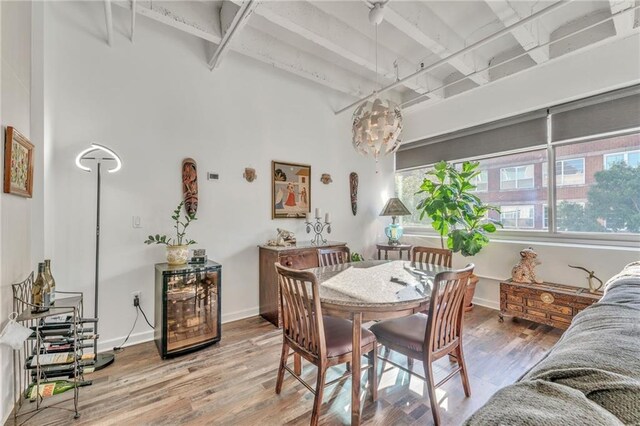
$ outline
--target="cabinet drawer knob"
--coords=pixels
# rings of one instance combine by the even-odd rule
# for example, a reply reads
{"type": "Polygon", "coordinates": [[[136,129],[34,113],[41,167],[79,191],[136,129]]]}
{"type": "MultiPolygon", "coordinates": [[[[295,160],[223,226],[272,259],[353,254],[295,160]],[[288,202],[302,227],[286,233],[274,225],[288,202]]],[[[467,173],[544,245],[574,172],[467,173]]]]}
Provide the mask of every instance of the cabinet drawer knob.
{"type": "Polygon", "coordinates": [[[540,296],[541,301],[546,304],[550,304],[554,302],[555,299],[554,299],[553,295],[547,292],[543,292],[540,296]]]}

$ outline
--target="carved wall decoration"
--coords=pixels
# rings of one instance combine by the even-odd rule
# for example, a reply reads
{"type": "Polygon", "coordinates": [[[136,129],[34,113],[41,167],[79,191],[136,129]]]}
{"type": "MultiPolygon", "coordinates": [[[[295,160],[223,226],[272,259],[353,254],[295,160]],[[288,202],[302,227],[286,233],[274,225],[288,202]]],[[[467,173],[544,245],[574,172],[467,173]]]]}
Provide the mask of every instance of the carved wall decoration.
{"type": "Polygon", "coordinates": [[[350,196],[352,212],[354,216],[357,214],[357,203],[358,183],[359,179],[358,178],[358,173],[352,172],[349,179],[350,183],[350,196]]]}
{"type": "Polygon", "coordinates": [[[183,196],[185,204],[185,211],[190,216],[195,216],[198,206],[198,193],[197,170],[197,166],[195,160],[191,158],[185,158],[182,163],[183,196]]]}
{"type": "Polygon", "coordinates": [[[243,176],[247,182],[253,182],[257,177],[255,169],[251,168],[245,168],[243,175],[243,176]]]}
{"type": "Polygon", "coordinates": [[[321,176],[321,182],[326,185],[331,183],[333,182],[330,174],[326,173],[323,173],[321,176]]]}

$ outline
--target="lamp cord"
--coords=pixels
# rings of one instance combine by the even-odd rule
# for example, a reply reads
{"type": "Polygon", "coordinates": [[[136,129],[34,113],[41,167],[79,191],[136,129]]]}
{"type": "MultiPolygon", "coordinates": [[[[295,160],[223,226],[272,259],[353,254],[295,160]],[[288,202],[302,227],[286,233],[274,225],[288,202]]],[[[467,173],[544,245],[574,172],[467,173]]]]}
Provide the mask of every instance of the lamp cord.
{"type": "Polygon", "coordinates": [[[146,322],[150,328],[155,329],[155,328],[149,321],[144,311],[138,304],[136,307],[136,316],[133,323],[132,327],[124,340],[120,345],[113,348],[114,352],[116,353],[124,351],[124,346],[129,339],[137,323],[138,317],[141,312],[146,322]]]}

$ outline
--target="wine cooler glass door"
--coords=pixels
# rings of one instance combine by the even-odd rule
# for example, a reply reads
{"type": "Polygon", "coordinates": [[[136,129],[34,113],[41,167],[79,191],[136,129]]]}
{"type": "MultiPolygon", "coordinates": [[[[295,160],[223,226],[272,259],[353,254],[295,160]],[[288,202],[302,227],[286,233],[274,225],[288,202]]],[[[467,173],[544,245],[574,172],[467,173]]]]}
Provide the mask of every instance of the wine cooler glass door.
{"type": "Polygon", "coordinates": [[[206,271],[201,272],[167,276],[166,307],[166,337],[167,353],[182,351],[214,341],[219,340],[218,306],[219,276],[219,271],[206,271]]]}

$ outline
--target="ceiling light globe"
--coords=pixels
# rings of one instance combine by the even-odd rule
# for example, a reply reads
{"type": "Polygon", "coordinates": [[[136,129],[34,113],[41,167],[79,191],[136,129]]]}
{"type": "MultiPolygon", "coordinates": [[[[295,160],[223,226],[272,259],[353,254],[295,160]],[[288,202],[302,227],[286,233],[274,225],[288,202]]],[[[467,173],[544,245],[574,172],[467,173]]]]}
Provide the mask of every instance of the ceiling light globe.
{"type": "Polygon", "coordinates": [[[380,155],[385,155],[395,152],[401,144],[400,136],[402,129],[402,115],[400,106],[389,100],[383,100],[377,97],[363,102],[356,110],[353,115],[352,138],[354,149],[364,155],[371,155],[377,160],[380,155]]]}

